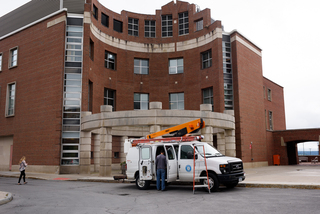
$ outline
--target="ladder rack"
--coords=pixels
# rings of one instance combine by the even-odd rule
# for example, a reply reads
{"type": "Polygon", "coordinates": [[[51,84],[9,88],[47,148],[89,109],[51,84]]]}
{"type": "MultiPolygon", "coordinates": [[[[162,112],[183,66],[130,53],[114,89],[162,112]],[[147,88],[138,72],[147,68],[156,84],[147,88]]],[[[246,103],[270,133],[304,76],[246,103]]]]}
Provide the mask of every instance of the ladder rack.
{"type": "Polygon", "coordinates": [[[184,142],[199,141],[204,138],[202,137],[204,136],[189,136],[185,137],[170,137],[166,138],[152,139],[132,139],[131,142],[133,148],[139,144],[143,144],[142,143],[146,144],[159,143],[167,143],[178,142],[176,143],[184,142]]]}

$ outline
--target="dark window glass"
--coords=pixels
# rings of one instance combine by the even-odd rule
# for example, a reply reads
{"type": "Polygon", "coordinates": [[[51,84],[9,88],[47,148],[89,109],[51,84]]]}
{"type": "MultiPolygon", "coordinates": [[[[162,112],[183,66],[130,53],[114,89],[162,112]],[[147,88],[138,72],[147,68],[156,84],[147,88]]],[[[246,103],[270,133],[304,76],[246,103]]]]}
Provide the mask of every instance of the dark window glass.
{"type": "Polygon", "coordinates": [[[118,32],[122,33],[123,31],[123,23],[122,22],[115,19],[114,20],[113,25],[113,29],[118,32]]]}
{"type": "Polygon", "coordinates": [[[103,25],[107,27],[109,27],[109,16],[105,15],[107,14],[101,13],[101,21],[102,25],[103,25]]]}

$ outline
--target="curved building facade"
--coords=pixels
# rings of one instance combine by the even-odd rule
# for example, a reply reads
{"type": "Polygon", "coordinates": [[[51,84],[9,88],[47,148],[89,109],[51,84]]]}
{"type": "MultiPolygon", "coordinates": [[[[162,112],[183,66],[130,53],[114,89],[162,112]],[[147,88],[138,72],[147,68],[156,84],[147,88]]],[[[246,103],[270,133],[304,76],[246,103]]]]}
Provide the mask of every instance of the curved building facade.
{"type": "Polygon", "coordinates": [[[181,1],[172,1],[158,9],[153,15],[141,14],[123,11],[119,15],[100,4],[98,0],[55,0],[45,4],[41,1],[32,1],[12,12],[0,18],[0,27],[7,30],[0,34],[0,76],[1,96],[0,109],[4,116],[0,118],[0,143],[5,149],[5,155],[0,156],[0,167],[5,170],[10,169],[16,170],[18,161],[22,155],[29,157],[30,170],[46,172],[69,173],[89,173],[93,171],[99,171],[101,175],[109,175],[112,168],[116,169],[124,159],[122,148],[124,139],[131,137],[141,137],[152,132],[188,121],[200,116],[208,120],[207,127],[202,132],[207,140],[225,154],[242,158],[246,167],[264,166],[272,163],[272,156],[274,152],[272,130],[285,130],[285,120],[283,91],[282,87],[263,77],[261,49],[238,31],[225,32],[221,21],[212,19],[210,9],[201,10],[194,4],[181,1]],[[10,20],[15,20],[24,18],[23,24],[10,24],[10,20]],[[38,8],[43,8],[41,16],[36,12],[38,8]]]}

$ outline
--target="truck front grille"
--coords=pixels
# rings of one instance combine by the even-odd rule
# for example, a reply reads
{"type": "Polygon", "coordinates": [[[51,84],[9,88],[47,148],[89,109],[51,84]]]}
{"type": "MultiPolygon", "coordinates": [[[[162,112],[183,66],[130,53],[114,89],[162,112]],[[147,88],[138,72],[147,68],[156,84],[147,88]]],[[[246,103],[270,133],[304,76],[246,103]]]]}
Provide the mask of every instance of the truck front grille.
{"type": "Polygon", "coordinates": [[[231,173],[238,172],[242,172],[243,170],[243,163],[241,162],[231,162],[230,165],[231,173]]]}

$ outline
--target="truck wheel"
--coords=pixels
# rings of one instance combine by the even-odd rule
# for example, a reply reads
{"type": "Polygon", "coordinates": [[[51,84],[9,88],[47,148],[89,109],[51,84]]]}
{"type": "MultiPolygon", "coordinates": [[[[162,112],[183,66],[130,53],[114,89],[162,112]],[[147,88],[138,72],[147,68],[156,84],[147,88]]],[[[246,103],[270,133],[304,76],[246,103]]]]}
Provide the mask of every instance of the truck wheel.
{"type": "MultiPolygon", "coordinates": [[[[219,186],[219,182],[216,176],[217,175],[215,175],[212,173],[208,173],[209,180],[210,192],[214,192],[218,190],[219,186]]],[[[202,184],[204,185],[208,185],[207,181],[205,178],[203,181],[202,179],[202,184]]],[[[207,190],[208,190],[208,188],[204,188],[207,190]]]]}
{"type": "Polygon", "coordinates": [[[141,190],[145,190],[149,189],[150,183],[150,181],[148,180],[140,180],[139,175],[136,177],[136,184],[137,188],[141,190]]]}

